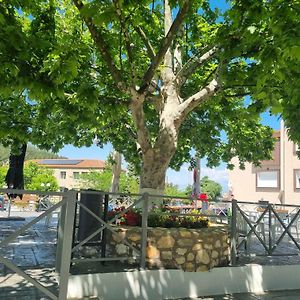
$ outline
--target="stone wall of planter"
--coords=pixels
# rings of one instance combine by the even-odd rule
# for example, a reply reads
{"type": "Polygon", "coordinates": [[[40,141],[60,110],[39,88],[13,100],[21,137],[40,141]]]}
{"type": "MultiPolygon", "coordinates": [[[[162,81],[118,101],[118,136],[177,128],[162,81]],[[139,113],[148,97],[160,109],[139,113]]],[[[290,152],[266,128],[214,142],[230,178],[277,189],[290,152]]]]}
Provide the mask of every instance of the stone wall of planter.
{"type": "MultiPolygon", "coordinates": [[[[158,228],[148,228],[148,237],[146,253],[147,253],[147,262],[149,267],[178,268],[189,272],[202,271],[206,271],[216,266],[224,266],[228,265],[230,252],[229,239],[227,227],[212,227],[200,229],[172,228],[158,228]]],[[[132,249],[122,242],[126,237],[132,246],[140,249],[141,235],[141,227],[122,226],[117,228],[117,234],[113,234],[107,230],[107,243],[108,251],[111,256],[126,257],[130,257],[128,263],[137,263],[133,257],[137,254],[132,249]]]]}

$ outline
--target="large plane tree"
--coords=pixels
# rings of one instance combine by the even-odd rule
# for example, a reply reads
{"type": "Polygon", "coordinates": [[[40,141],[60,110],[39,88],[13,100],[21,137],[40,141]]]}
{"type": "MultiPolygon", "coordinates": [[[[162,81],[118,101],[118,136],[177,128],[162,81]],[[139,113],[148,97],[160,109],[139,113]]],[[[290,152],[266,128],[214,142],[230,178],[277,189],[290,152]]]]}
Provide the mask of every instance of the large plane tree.
{"type": "MultiPolygon", "coordinates": [[[[299,47],[297,43],[299,19],[295,17],[299,11],[298,1],[231,1],[226,11],[222,13],[205,0],[157,1],[104,0],[100,1],[33,1],[6,1],[5,19],[0,17],[0,22],[17,22],[18,28],[14,25],[10,28],[14,35],[2,29],[8,40],[0,45],[7,51],[1,60],[7,63],[7,73],[2,63],[0,71],[7,76],[0,83],[8,95],[11,86],[18,90],[25,90],[32,102],[37,105],[39,116],[38,125],[45,129],[49,125],[56,129],[52,134],[57,133],[63,137],[60,141],[72,141],[77,145],[90,143],[95,134],[103,143],[110,141],[140,172],[142,189],[154,192],[164,190],[165,174],[168,167],[179,168],[182,163],[191,160],[190,150],[194,149],[202,156],[207,156],[209,165],[217,165],[221,160],[229,163],[232,157],[239,156],[241,165],[248,160],[257,163],[262,159],[269,157],[272,146],[271,129],[260,125],[260,113],[269,108],[275,113],[282,113],[290,127],[291,136],[297,139],[297,117],[288,113],[299,105],[299,47]],[[16,47],[18,42],[14,36],[18,32],[24,43],[16,47]],[[15,56],[14,60],[7,61],[9,56],[15,56]],[[14,51],[8,50],[9,45],[14,51]]],[[[43,147],[56,147],[45,134],[36,144],[43,147]]]]}

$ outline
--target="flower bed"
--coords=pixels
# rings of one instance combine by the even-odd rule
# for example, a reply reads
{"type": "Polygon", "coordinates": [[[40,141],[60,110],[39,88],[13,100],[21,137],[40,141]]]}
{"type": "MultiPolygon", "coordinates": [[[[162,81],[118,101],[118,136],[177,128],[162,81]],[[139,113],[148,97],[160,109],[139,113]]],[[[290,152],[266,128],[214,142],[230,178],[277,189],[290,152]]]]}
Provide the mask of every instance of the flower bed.
{"type": "MultiPolygon", "coordinates": [[[[147,245],[146,254],[148,266],[153,266],[167,268],[179,268],[185,271],[205,271],[217,266],[227,265],[229,260],[229,241],[227,227],[223,226],[219,227],[210,226],[209,220],[205,217],[201,216],[200,212],[196,210],[191,211],[188,216],[176,216],[166,207],[153,209],[148,215],[147,245]]],[[[134,258],[136,255],[132,249],[122,242],[125,238],[135,247],[139,249],[141,241],[141,222],[142,220],[141,211],[137,209],[131,209],[118,219],[116,223],[121,225],[117,227],[117,234],[113,234],[109,230],[107,236],[107,246],[112,256],[125,257],[130,257],[128,263],[135,263],[139,260],[134,258]]],[[[124,208],[118,208],[108,213],[108,219],[114,218],[124,210],[124,208]]]]}
{"type": "MultiPolygon", "coordinates": [[[[198,229],[176,228],[166,228],[159,227],[155,228],[148,228],[148,243],[146,251],[147,255],[147,262],[150,267],[154,266],[166,268],[179,268],[185,271],[193,272],[198,271],[205,271],[217,266],[223,266],[228,264],[229,258],[229,241],[227,227],[214,227],[198,229]]],[[[141,238],[141,227],[123,226],[117,228],[117,235],[108,231],[107,236],[107,245],[112,256],[125,257],[130,257],[134,256],[133,250],[122,242],[126,237],[131,245],[140,248],[141,238]]],[[[137,260],[132,258],[127,262],[136,264],[137,260]]]]}
{"type": "MultiPolygon", "coordinates": [[[[201,216],[200,212],[197,210],[193,210],[189,213],[194,215],[192,216],[178,216],[170,215],[168,214],[174,212],[165,207],[164,208],[154,209],[150,212],[148,216],[148,226],[151,227],[177,228],[181,227],[188,228],[207,228],[209,225],[209,220],[205,217],[201,216]]],[[[117,223],[121,225],[137,226],[141,226],[142,219],[142,215],[140,210],[136,209],[132,209],[127,212],[119,219],[117,223]]],[[[108,215],[108,219],[110,220],[126,208],[122,207],[109,212],[108,215]]]]}

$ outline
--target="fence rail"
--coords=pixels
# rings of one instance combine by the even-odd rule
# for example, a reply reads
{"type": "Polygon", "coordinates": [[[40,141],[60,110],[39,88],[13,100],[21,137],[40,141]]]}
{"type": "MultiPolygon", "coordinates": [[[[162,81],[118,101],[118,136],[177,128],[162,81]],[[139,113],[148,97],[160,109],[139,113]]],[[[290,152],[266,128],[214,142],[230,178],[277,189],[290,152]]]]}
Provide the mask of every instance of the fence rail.
{"type": "MultiPolygon", "coordinates": [[[[49,192],[30,191],[20,190],[4,189],[0,189],[0,193],[17,194],[27,194],[45,195],[49,194],[59,196],[63,196],[63,199],[43,213],[26,224],[22,226],[12,234],[7,237],[0,242],[0,250],[6,246],[15,239],[21,234],[44,218],[50,215],[57,209],[65,205],[67,211],[71,211],[71,205],[74,201],[72,197],[75,193],[73,191],[63,192],[65,193],[57,192],[49,192]]],[[[36,280],[24,272],[21,268],[17,266],[7,259],[2,255],[0,255],[0,262],[13,271],[35,286],[36,288],[49,297],[54,300],[66,299],[67,295],[67,283],[70,265],[66,263],[62,265],[61,272],[61,277],[60,284],[59,295],[56,295],[46,287],[36,280]],[[67,279],[63,278],[64,275],[67,279]]],[[[68,237],[64,246],[64,250],[68,251],[67,250],[68,242],[68,237]]],[[[69,227],[65,229],[71,230],[70,225],[71,224],[67,224],[69,227]]]]}
{"type": "MultiPolygon", "coordinates": [[[[113,193],[98,191],[80,191],[48,192],[17,190],[0,189],[0,193],[25,194],[33,194],[41,196],[53,196],[62,198],[59,202],[55,203],[37,217],[0,242],[0,248],[5,247],[32,226],[44,218],[49,216],[60,208],[57,243],[56,269],[60,274],[59,287],[59,294],[55,295],[48,289],[4,257],[0,255],[0,262],[30,282],[38,289],[52,299],[64,300],[67,296],[68,281],[71,264],[94,262],[123,261],[133,257],[109,257],[103,256],[94,258],[75,255],[78,251],[97,236],[103,234],[108,230],[114,235],[118,235],[118,228],[114,223],[132,209],[137,207],[142,211],[141,232],[141,247],[134,245],[127,239],[121,241],[133,251],[134,258],[139,260],[139,265],[142,270],[146,267],[146,256],[148,229],[148,218],[151,213],[151,207],[157,202],[169,202],[173,199],[180,200],[192,200],[189,198],[160,195],[113,193]],[[131,198],[126,208],[110,219],[96,213],[80,200],[83,194],[97,195],[109,199],[112,204],[116,197],[122,197],[131,198]],[[74,234],[79,211],[84,211],[100,225],[76,244],[74,244],[74,234]]],[[[287,211],[287,217],[283,218],[277,207],[269,203],[264,207],[259,207],[257,202],[239,202],[234,200],[230,202],[211,202],[208,210],[202,211],[198,206],[178,206],[176,211],[162,213],[172,216],[201,216],[230,226],[231,242],[231,264],[236,265],[237,261],[243,250],[243,244],[246,248],[245,255],[269,255],[278,256],[277,249],[285,237],[289,238],[300,253],[299,236],[295,237],[295,234],[300,216],[300,206],[284,205],[279,208],[287,211]],[[266,253],[251,253],[250,242],[254,237],[263,248],[266,253]],[[193,214],[192,209],[200,210],[201,214],[193,214]],[[248,210],[251,205],[253,210],[248,210]]]]}
{"type": "Polygon", "coordinates": [[[237,261],[240,256],[275,256],[291,256],[300,255],[300,241],[299,237],[300,225],[300,205],[280,205],[267,202],[262,205],[256,202],[242,202],[232,199],[231,237],[231,261],[232,265],[236,265],[237,261]],[[252,239],[255,238],[254,244],[252,239]],[[280,246],[282,250],[279,252],[280,246]],[[286,243],[284,239],[288,240],[286,243]]]}
{"type": "MultiPolygon", "coordinates": [[[[70,265],[73,263],[80,263],[96,261],[108,262],[107,261],[125,260],[129,257],[99,257],[93,258],[79,257],[81,258],[72,257],[74,253],[100,233],[109,230],[113,234],[117,234],[117,227],[112,225],[134,207],[139,207],[142,212],[141,246],[139,247],[132,245],[129,240],[125,239],[122,242],[132,250],[135,256],[140,262],[140,268],[144,269],[146,265],[146,257],[147,235],[149,209],[150,203],[161,202],[163,200],[167,202],[175,198],[177,200],[187,200],[191,201],[191,199],[186,197],[177,197],[161,195],[138,194],[112,193],[97,191],[77,191],[73,190],[69,191],[55,192],[28,190],[0,189],[0,193],[13,194],[26,194],[37,195],[41,198],[50,196],[56,198],[56,203],[54,203],[37,217],[21,227],[12,234],[0,242],[0,248],[5,247],[20,235],[44,218],[49,217],[60,208],[60,213],[57,238],[56,263],[56,269],[59,273],[59,294],[55,295],[49,289],[27,274],[21,269],[3,256],[0,256],[0,262],[33,284],[39,290],[52,299],[57,299],[64,300],[67,296],[68,279],[70,271],[70,265]],[[80,201],[80,197],[82,193],[87,193],[93,195],[99,195],[107,197],[111,197],[111,203],[117,197],[124,197],[132,199],[131,204],[110,220],[105,220],[80,201]],[[73,244],[75,220],[78,209],[76,207],[88,213],[90,217],[95,219],[102,225],[96,230],[76,245],[73,244]]],[[[224,207],[221,207],[213,213],[207,214],[203,213],[202,215],[221,222],[227,222],[227,218],[224,207]]],[[[186,209],[175,212],[170,212],[169,215],[176,216],[194,216],[189,210],[186,209]]]]}

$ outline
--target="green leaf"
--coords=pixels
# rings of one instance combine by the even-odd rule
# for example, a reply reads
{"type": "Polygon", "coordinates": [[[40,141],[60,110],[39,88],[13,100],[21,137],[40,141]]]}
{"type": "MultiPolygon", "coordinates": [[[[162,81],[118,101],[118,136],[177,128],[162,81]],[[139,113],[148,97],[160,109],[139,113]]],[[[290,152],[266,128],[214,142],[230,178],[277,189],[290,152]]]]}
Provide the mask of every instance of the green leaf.
{"type": "Polygon", "coordinates": [[[300,60],[300,46],[292,46],[289,51],[290,56],[298,60],[300,60]]]}

